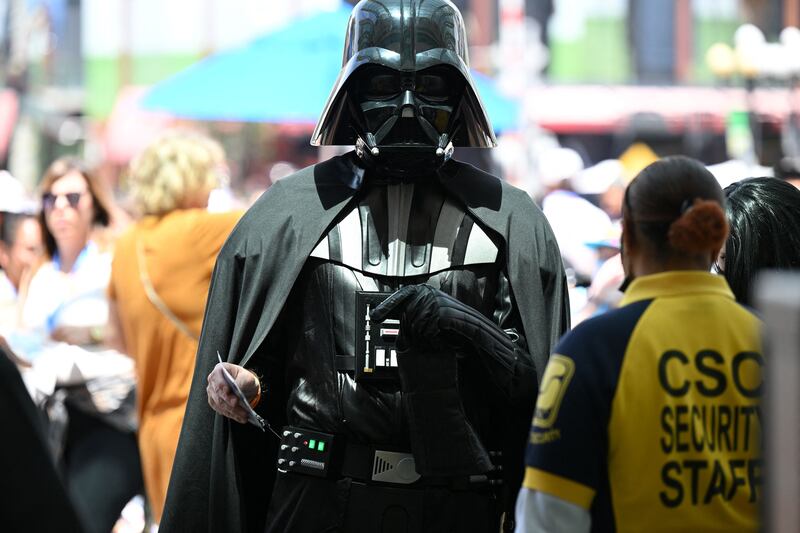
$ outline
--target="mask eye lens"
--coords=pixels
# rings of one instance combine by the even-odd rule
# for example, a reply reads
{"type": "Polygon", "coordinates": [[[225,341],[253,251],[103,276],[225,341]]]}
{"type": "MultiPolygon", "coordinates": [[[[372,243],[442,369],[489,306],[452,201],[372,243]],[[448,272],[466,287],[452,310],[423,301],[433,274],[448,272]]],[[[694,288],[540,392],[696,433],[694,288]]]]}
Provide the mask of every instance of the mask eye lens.
{"type": "Polygon", "coordinates": [[[437,99],[449,97],[447,80],[441,76],[429,74],[418,76],[417,83],[417,93],[421,96],[427,98],[435,98],[437,99]]]}
{"type": "Polygon", "coordinates": [[[387,74],[382,74],[368,78],[365,82],[362,93],[366,99],[373,100],[380,100],[390,98],[400,93],[400,80],[398,76],[387,74]]]}

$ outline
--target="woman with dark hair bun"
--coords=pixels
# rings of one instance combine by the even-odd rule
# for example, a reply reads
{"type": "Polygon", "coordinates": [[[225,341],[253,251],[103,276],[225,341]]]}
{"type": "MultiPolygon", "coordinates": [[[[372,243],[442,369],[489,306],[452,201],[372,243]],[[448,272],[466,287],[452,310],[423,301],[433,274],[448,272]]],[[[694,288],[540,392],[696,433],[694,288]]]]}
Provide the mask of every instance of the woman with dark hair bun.
{"type": "Polygon", "coordinates": [[[738,301],[749,306],[753,280],[761,269],[800,269],[800,190],[780,179],[761,177],[744,180],[728,186],[724,191],[727,198],[726,212],[730,226],[730,232],[716,267],[725,277],[738,301]]]}
{"type": "Polygon", "coordinates": [[[763,361],[758,319],[736,301],[724,278],[709,272],[728,234],[722,189],[702,164],[686,157],[668,157],[644,169],[626,190],[623,212],[622,256],[627,288],[620,308],[582,323],[561,340],[550,359],[541,384],[526,454],[527,471],[517,506],[517,531],[579,531],[602,530],[653,531],[757,531],[761,478],[759,402],[763,361]]]}

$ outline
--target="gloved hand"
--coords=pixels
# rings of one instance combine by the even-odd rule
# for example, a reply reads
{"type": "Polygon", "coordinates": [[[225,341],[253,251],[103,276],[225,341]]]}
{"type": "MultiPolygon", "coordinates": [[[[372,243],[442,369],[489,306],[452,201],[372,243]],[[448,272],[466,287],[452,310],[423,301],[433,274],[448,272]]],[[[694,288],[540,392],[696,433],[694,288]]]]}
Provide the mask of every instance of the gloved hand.
{"type": "Polygon", "coordinates": [[[431,391],[458,388],[458,365],[453,347],[448,345],[441,336],[438,325],[438,306],[432,288],[426,285],[412,285],[399,290],[387,298],[370,313],[370,319],[377,321],[382,321],[388,318],[396,318],[400,320],[400,334],[397,340],[398,366],[403,392],[431,391]]]}
{"type": "Polygon", "coordinates": [[[441,327],[453,307],[454,299],[428,285],[417,285],[403,288],[393,294],[371,312],[371,319],[379,322],[389,318],[399,318],[400,332],[397,344],[398,354],[398,369],[401,381],[403,407],[409,423],[409,435],[418,473],[430,476],[470,475],[489,471],[493,466],[477,434],[465,416],[458,387],[458,365],[456,357],[456,344],[465,344],[460,340],[456,343],[457,336],[448,339],[441,327]]]}
{"type": "MultiPolygon", "coordinates": [[[[400,319],[400,334],[398,340],[398,352],[426,352],[440,358],[457,351],[477,354],[481,357],[493,381],[500,391],[512,398],[528,399],[535,396],[536,378],[530,375],[533,365],[508,334],[479,312],[438,289],[423,284],[407,286],[392,294],[372,311],[371,320],[382,321],[388,318],[400,319]]],[[[455,362],[438,361],[449,370],[455,362]]],[[[398,361],[403,378],[402,364],[398,361]]]]}
{"type": "Polygon", "coordinates": [[[423,350],[432,349],[453,348],[472,351],[479,349],[491,354],[497,354],[501,357],[508,357],[514,350],[514,344],[507,334],[494,323],[476,310],[445,293],[428,285],[423,284],[406,286],[400,289],[386,299],[371,312],[371,320],[382,321],[388,318],[400,318],[400,327],[399,348],[403,349],[407,346],[423,350]]]}

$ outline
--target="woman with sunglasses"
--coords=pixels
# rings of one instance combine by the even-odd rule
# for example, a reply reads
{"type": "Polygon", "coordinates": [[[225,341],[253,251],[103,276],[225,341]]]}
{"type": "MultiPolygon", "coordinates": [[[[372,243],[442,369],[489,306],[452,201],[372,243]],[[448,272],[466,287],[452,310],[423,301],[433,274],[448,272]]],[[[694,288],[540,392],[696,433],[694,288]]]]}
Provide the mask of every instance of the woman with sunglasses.
{"type": "MultiPolygon", "coordinates": [[[[40,217],[45,247],[50,260],[40,267],[31,281],[22,311],[22,327],[43,336],[50,352],[43,350],[38,356],[57,367],[60,353],[65,360],[74,356],[76,361],[92,360],[96,366],[123,359],[130,364],[132,384],[132,362],[117,352],[100,351],[108,347],[108,329],[109,307],[107,292],[111,271],[111,254],[101,249],[92,239],[96,228],[109,225],[111,205],[99,180],[79,161],[72,158],[61,158],[52,163],[45,173],[41,184],[43,208],[40,217]],[[56,341],[81,347],[57,350],[48,341],[56,341]]],[[[101,419],[101,413],[81,408],[67,395],[66,408],[68,423],[63,445],[62,464],[68,489],[87,530],[106,533],[112,529],[126,503],[141,491],[142,481],[137,444],[133,431],[121,429],[125,424],[111,424],[111,418],[101,419]]],[[[85,377],[87,368],[77,364],[85,377]]],[[[34,367],[43,365],[34,359],[34,367]]]]}
{"type": "Polygon", "coordinates": [[[108,226],[110,222],[111,204],[101,185],[81,162],[72,158],[60,158],[50,165],[41,183],[42,197],[42,209],[40,216],[44,244],[49,261],[41,267],[31,282],[23,313],[23,325],[30,329],[40,329],[55,340],[81,345],[101,344],[108,319],[108,308],[105,292],[110,274],[111,255],[105,252],[91,239],[96,228],[108,226]]]}
{"type": "Polygon", "coordinates": [[[669,157],[647,166],[627,187],[623,211],[622,262],[628,282],[620,308],[581,323],[558,343],[543,376],[529,437],[524,485],[517,502],[517,531],[758,531],[762,478],[760,443],[761,349],[760,322],[749,310],[737,303],[724,277],[709,272],[728,233],[723,192],[714,177],[697,161],[684,157],[669,157]]]}

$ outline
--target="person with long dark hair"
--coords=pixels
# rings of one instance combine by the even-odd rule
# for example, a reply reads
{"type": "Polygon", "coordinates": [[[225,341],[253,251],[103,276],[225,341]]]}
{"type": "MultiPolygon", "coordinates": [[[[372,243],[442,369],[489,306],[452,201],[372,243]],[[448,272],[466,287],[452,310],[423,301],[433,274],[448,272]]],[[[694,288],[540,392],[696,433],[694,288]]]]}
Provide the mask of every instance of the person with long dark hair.
{"type": "Polygon", "coordinates": [[[759,398],[762,366],[760,322],[748,309],[737,303],[724,278],[709,272],[728,234],[723,192],[714,177],[698,162],[685,157],[670,157],[647,166],[627,188],[623,209],[622,260],[628,282],[621,308],[582,323],[560,341],[549,361],[540,387],[528,444],[525,482],[517,503],[517,531],[709,531],[714,530],[757,531],[761,481],[759,398]]]}
{"type": "Polygon", "coordinates": [[[723,190],[727,198],[726,212],[731,230],[716,266],[717,270],[724,275],[738,302],[750,305],[753,281],[761,269],[800,269],[800,190],[783,180],[765,177],[747,179],[730,185],[723,190]]]}

